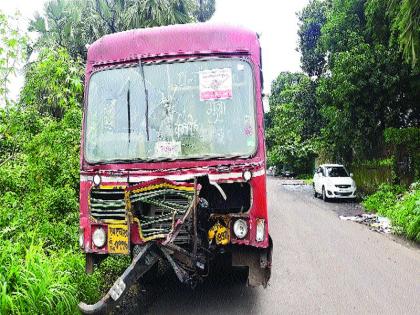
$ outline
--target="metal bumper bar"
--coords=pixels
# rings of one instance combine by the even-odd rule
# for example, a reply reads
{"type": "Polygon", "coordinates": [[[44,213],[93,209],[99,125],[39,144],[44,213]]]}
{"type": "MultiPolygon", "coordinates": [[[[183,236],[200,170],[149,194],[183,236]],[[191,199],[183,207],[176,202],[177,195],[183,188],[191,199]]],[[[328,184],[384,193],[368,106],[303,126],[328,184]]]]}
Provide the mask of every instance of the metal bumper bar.
{"type": "Polygon", "coordinates": [[[78,306],[82,314],[106,314],[115,307],[115,305],[120,297],[143,275],[160,259],[160,251],[155,243],[150,242],[144,246],[138,254],[133,260],[131,264],[117,280],[105,296],[95,304],[88,304],[80,302],[78,306]]]}

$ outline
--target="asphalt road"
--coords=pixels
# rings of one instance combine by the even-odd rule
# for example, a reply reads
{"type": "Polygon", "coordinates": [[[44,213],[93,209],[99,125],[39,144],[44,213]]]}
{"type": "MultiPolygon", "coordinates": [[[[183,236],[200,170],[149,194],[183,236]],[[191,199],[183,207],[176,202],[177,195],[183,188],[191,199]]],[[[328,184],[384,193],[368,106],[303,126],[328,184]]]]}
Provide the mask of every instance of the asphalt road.
{"type": "Polygon", "coordinates": [[[406,244],[391,237],[371,231],[365,226],[352,222],[338,220],[338,214],[354,214],[361,211],[359,204],[338,202],[326,203],[313,197],[309,187],[295,186],[284,186],[279,179],[268,178],[268,188],[270,219],[270,231],[274,244],[272,277],[268,289],[243,287],[243,277],[239,274],[220,274],[214,276],[194,290],[186,288],[171,277],[160,279],[152,294],[144,296],[147,301],[138,301],[136,308],[128,313],[135,314],[310,314],[420,314],[420,249],[406,244]]]}

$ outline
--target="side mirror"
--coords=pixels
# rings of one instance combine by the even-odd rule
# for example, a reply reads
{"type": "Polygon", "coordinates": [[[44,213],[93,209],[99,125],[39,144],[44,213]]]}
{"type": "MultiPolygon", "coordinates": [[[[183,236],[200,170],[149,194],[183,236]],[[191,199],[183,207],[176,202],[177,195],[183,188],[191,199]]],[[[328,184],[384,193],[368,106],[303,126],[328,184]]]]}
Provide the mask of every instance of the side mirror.
{"type": "Polygon", "coordinates": [[[353,177],[353,173],[350,173],[350,177],[353,177]]]}
{"type": "Polygon", "coordinates": [[[270,95],[266,93],[262,93],[263,112],[265,113],[269,113],[270,112],[269,99],[270,95]]]}

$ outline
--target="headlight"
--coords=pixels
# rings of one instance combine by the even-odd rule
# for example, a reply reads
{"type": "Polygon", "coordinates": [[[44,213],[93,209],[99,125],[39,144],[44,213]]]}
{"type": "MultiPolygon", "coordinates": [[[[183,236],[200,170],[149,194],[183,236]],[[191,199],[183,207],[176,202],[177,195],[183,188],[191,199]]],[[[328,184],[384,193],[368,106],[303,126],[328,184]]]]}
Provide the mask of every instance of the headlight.
{"type": "Polygon", "coordinates": [[[245,181],[249,181],[252,177],[252,175],[251,171],[247,170],[243,172],[243,177],[245,181]]]}
{"type": "Polygon", "coordinates": [[[84,246],[84,231],[82,228],[79,233],[79,244],[80,248],[83,248],[84,246]]]}
{"type": "Polygon", "coordinates": [[[262,242],[264,240],[265,230],[265,220],[263,219],[257,219],[256,237],[256,241],[258,242],[262,242]]]}
{"type": "Polygon", "coordinates": [[[106,240],[106,236],[105,232],[103,228],[99,227],[94,232],[92,236],[92,241],[94,245],[98,248],[102,248],[105,244],[106,240]]]}
{"type": "Polygon", "coordinates": [[[99,186],[101,183],[101,179],[100,175],[96,174],[95,174],[93,178],[93,184],[94,182],[95,186],[99,186]]]}
{"type": "Polygon", "coordinates": [[[237,238],[242,239],[246,236],[248,231],[248,227],[246,221],[242,219],[237,219],[239,220],[236,220],[233,226],[233,231],[237,238]]]}

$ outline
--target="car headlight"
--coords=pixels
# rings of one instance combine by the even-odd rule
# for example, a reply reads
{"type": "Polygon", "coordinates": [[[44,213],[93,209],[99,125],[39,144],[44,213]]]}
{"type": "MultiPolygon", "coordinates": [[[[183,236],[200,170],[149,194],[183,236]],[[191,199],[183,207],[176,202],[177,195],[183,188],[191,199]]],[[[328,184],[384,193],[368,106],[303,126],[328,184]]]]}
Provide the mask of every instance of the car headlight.
{"type": "Polygon", "coordinates": [[[242,219],[237,219],[239,220],[236,220],[233,226],[233,231],[237,238],[242,239],[246,236],[248,232],[248,228],[247,223],[246,221],[242,219]]]}
{"type": "Polygon", "coordinates": [[[92,241],[94,245],[98,248],[102,248],[105,244],[106,240],[106,234],[103,228],[102,227],[98,227],[94,232],[92,236],[92,241]]]}

